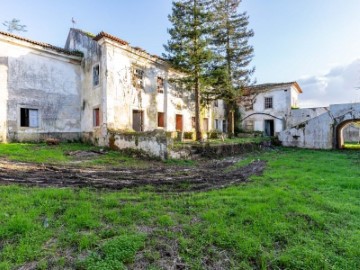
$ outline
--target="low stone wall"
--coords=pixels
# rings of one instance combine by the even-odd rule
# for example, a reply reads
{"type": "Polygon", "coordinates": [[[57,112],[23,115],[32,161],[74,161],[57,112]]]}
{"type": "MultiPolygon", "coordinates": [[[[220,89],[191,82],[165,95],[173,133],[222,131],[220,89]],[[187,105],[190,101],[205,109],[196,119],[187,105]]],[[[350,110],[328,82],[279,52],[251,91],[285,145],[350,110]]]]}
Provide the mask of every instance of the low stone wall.
{"type": "Polygon", "coordinates": [[[255,143],[233,144],[228,144],[212,145],[208,144],[196,145],[185,145],[181,147],[174,149],[169,150],[168,156],[175,159],[195,159],[200,157],[205,158],[215,158],[231,156],[244,154],[260,150],[264,147],[267,147],[271,145],[271,142],[266,142],[267,145],[264,145],[264,143],[255,143]]]}
{"type": "Polygon", "coordinates": [[[80,141],[82,138],[82,133],[78,132],[57,132],[39,133],[13,132],[9,134],[8,142],[41,142],[45,141],[50,138],[55,139],[57,139],[61,141],[70,141],[68,142],[80,141]]]}
{"type": "Polygon", "coordinates": [[[230,156],[243,154],[251,152],[260,150],[262,147],[262,145],[257,143],[244,143],[242,144],[232,144],[210,145],[206,145],[193,146],[192,149],[195,150],[195,154],[199,155],[202,157],[210,158],[214,158],[230,156]]]}
{"type": "Polygon", "coordinates": [[[113,132],[109,132],[109,147],[112,149],[134,149],[144,151],[151,156],[158,157],[162,159],[168,159],[168,145],[172,140],[165,135],[167,134],[163,131],[153,131],[151,132],[146,132],[136,133],[128,132],[130,133],[113,132]]]}

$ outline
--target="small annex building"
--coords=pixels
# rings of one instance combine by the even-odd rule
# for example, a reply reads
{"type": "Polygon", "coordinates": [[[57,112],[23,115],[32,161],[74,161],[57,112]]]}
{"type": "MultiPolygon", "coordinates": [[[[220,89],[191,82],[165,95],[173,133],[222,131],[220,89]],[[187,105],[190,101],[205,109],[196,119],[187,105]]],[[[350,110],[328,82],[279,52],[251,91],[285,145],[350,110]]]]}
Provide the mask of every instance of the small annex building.
{"type": "Polygon", "coordinates": [[[298,108],[298,96],[303,92],[297,82],[287,82],[285,83],[268,83],[251,86],[246,88],[242,96],[238,101],[239,108],[241,113],[242,125],[243,130],[250,132],[257,131],[262,132],[268,136],[275,136],[280,132],[287,128],[289,122],[294,109],[298,108]]]}

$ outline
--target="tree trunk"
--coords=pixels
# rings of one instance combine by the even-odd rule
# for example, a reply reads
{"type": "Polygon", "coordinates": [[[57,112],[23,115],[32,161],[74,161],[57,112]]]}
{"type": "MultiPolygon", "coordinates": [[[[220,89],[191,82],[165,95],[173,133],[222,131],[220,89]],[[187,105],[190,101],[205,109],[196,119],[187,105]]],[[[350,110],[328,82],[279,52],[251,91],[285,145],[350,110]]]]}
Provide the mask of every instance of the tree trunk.
{"type": "Polygon", "coordinates": [[[200,122],[200,99],[199,86],[199,82],[198,78],[196,78],[195,87],[195,123],[196,137],[196,141],[200,141],[202,140],[202,136],[200,122]]]}

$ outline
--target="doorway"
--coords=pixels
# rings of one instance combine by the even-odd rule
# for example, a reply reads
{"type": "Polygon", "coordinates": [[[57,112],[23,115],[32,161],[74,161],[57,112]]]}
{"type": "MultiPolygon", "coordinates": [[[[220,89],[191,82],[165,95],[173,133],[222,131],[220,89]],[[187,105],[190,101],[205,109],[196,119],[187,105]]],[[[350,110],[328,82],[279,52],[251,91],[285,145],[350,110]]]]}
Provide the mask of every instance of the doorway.
{"type": "Polygon", "coordinates": [[[176,114],[176,131],[183,131],[183,116],[179,114],[176,114]]]}
{"type": "Polygon", "coordinates": [[[137,110],[133,110],[133,124],[132,124],[134,132],[135,131],[140,132],[144,131],[143,122],[144,122],[143,111],[137,110]]]}
{"type": "Polygon", "coordinates": [[[265,136],[269,136],[270,137],[274,136],[274,120],[265,120],[265,136]]]}

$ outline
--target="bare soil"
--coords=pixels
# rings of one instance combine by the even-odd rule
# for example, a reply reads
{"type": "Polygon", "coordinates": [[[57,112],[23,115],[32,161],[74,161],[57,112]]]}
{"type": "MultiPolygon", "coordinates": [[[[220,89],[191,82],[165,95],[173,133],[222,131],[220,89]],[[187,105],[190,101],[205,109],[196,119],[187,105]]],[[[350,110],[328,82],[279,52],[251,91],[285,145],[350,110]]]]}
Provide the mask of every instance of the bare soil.
{"type": "Polygon", "coordinates": [[[261,175],[267,164],[263,161],[254,161],[248,165],[240,168],[229,168],[241,158],[228,158],[230,159],[208,161],[195,166],[184,167],[182,166],[167,166],[160,162],[154,162],[150,168],[142,169],[120,168],[106,168],[102,169],[88,168],[82,168],[70,166],[63,166],[43,165],[23,163],[4,160],[0,160],[0,184],[20,184],[43,187],[80,187],[101,188],[117,190],[148,185],[152,186],[158,191],[172,191],[176,192],[187,191],[203,191],[211,189],[216,189],[247,181],[251,175],[261,175]]]}

